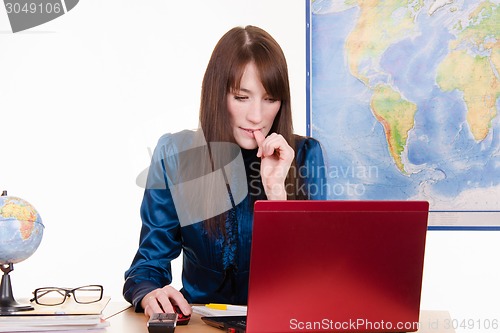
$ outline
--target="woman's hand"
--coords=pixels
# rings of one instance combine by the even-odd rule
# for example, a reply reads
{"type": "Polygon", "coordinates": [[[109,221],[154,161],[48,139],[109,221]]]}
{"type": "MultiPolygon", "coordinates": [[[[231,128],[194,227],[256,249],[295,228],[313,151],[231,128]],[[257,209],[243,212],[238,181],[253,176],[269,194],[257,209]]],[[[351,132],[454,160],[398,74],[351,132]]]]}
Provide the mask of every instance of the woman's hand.
{"type": "Polygon", "coordinates": [[[171,286],[165,286],[165,287],[156,289],[145,295],[141,301],[141,305],[144,310],[145,315],[151,317],[155,313],[170,313],[175,312],[174,307],[176,304],[182,312],[186,316],[191,314],[192,310],[188,303],[182,294],[171,286]]]}
{"type": "Polygon", "coordinates": [[[260,171],[263,184],[268,200],[287,200],[287,195],[285,185],[285,181],[295,154],[294,150],[290,147],[282,135],[273,133],[266,138],[260,131],[254,131],[254,136],[259,148],[257,154],[257,156],[261,158],[261,164],[260,171]]]}

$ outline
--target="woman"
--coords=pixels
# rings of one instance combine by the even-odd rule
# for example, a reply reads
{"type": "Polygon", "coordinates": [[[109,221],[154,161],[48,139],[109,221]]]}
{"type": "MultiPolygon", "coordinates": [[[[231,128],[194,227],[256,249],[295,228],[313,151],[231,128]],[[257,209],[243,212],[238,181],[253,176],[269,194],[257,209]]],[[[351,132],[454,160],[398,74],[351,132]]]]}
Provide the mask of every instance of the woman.
{"type": "MultiPolygon", "coordinates": [[[[141,208],[142,226],[139,248],[130,268],[125,274],[124,297],[135,306],[136,311],[143,311],[149,316],[156,312],[172,312],[175,305],[186,315],[191,313],[190,303],[219,303],[246,304],[253,211],[253,203],[257,200],[324,199],[326,194],[321,191],[325,182],[324,162],[320,145],[316,140],[293,135],[288,72],[285,57],[278,43],[265,31],[257,27],[233,28],[220,39],[213,52],[203,79],[200,112],[200,131],[195,133],[185,132],[164,135],[156,147],[141,208]],[[204,178],[199,175],[215,174],[214,170],[223,170],[224,193],[215,191],[216,195],[204,195],[202,201],[191,202],[185,188],[179,189],[184,184],[204,178]],[[236,161],[234,152],[227,152],[236,144],[244,167],[244,198],[231,178],[239,172],[228,171],[224,166],[230,161],[236,161]],[[171,278],[170,262],[180,254],[183,249],[183,287],[179,292],[170,286],[171,278]],[[230,202],[230,208],[216,214],[218,202],[230,202]],[[225,154],[217,153],[213,143],[228,143],[222,149],[225,154]],[[199,133],[208,145],[199,144],[199,133]],[[219,163],[217,156],[223,156],[219,163]]],[[[207,187],[215,189],[217,181],[212,181],[207,187]]]]}

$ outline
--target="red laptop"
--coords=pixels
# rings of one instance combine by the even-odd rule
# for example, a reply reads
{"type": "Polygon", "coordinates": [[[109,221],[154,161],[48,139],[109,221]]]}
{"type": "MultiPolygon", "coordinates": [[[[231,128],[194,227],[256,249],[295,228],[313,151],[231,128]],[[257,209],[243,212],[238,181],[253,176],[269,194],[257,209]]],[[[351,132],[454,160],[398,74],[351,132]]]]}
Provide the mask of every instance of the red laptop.
{"type": "MultiPolygon", "coordinates": [[[[233,332],[267,332],[271,333],[290,332],[412,332],[418,329],[421,289],[429,203],[424,201],[258,201],[255,205],[246,327],[217,326],[233,332]]],[[[214,318],[203,318],[210,325],[214,318]]]]}

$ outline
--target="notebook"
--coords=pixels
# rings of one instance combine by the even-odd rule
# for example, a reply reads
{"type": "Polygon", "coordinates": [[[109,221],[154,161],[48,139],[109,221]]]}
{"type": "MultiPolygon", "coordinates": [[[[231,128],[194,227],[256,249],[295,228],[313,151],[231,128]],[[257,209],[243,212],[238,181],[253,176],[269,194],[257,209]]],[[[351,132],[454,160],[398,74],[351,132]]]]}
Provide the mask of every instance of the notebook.
{"type": "Polygon", "coordinates": [[[255,203],[250,268],[248,302],[248,312],[246,317],[203,317],[204,323],[232,332],[273,332],[412,332],[418,329],[426,233],[429,204],[424,201],[259,201],[255,203]]]}

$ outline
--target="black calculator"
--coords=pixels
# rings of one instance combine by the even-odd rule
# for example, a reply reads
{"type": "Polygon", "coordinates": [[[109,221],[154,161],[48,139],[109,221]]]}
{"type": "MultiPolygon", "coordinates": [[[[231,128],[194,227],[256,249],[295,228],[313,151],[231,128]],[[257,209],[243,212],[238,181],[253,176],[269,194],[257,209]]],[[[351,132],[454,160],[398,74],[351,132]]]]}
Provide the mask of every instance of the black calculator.
{"type": "Polygon", "coordinates": [[[154,313],[150,318],[147,323],[149,333],[173,333],[175,329],[177,322],[178,317],[177,313],[154,313]]]}

